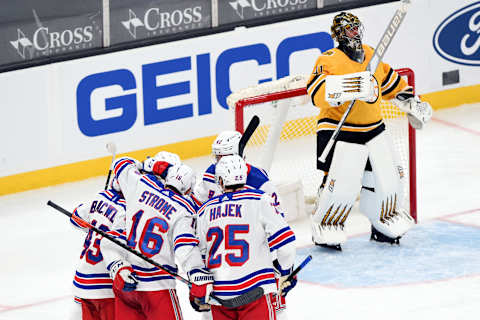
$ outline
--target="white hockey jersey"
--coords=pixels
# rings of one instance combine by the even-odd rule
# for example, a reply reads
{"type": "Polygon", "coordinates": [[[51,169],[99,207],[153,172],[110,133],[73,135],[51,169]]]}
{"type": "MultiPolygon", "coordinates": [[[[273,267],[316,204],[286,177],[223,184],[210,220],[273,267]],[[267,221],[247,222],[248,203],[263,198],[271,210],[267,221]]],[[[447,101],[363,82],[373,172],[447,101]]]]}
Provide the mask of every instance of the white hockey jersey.
{"type": "MultiPolygon", "coordinates": [[[[175,263],[176,257],[183,268],[187,272],[194,268],[203,268],[204,264],[198,248],[198,240],[194,234],[194,221],[193,217],[195,213],[192,203],[170,190],[164,189],[162,184],[152,175],[143,175],[138,171],[133,159],[127,158],[121,158],[115,162],[114,173],[127,202],[126,225],[127,245],[158,263],[168,270],[178,274],[178,269],[175,263]]],[[[153,266],[149,263],[129,253],[126,260],[131,263],[139,282],[136,291],[151,291],[175,288],[175,278],[168,273],[153,266]]]]}
{"type": "MultiPolygon", "coordinates": [[[[86,228],[85,229],[88,233],[85,239],[84,247],[81,253],[73,281],[74,295],[81,298],[90,299],[113,298],[112,284],[104,257],[100,247],[101,243],[109,240],[102,240],[102,236],[86,228]]],[[[125,200],[121,194],[112,189],[100,192],[88,203],[82,204],[74,210],[73,215],[85,220],[99,229],[106,232],[112,231],[120,234],[124,231],[116,228],[125,224],[125,200]]],[[[84,229],[75,220],[70,219],[71,223],[77,228],[84,229]]]]}
{"type": "MultiPolygon", "coordinates": [[[[284,213],[281,207],[277,189],[275,185],[270,181],[266,171],[262,169],[249,164],[247,164],[247,180],[245,186],[248,189],[261,190],[270,195],[272,203],[283,217],[284,213]]],[[[203,203],[212,198],[223,193],[220,187],[216,182],[215,173],[216,164],[211,164],[204,173],[202,179],[196,187],[194,191],[194,197],[203,203]]]]}
{"type": "Polygon", "coordinates": [[[275,276],[270,252],[275,251],[282,269],[288,269],[293,265],[295,256],[294,234],[283,218],[271,203],[269,195],[259,190],[244,190],[231,193],[226,193],[213,198],[206,202],[198,212],[197,221],[197,235],[200,241],[199,247],[206,256],[207,267],[214,275],[214,293],[220,297],[231,298],[244,293],[255,287],[261,286],[265,293],[276,292],[277,288],[275,280],[275,276]]]}

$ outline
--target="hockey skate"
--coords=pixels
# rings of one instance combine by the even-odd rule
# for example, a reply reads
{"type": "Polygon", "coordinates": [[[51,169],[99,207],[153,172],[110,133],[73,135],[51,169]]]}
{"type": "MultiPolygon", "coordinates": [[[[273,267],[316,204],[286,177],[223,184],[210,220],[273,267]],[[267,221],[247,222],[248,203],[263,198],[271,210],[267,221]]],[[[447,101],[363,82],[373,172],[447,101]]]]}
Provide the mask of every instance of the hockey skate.
{"type": "Polygon", "coordinates": [[[372,225],[371,228],[371,234],[370,241],[374,241],[384,243],[389,243],[392,245],[396,244],[398,245],[400,244],[399,239],[400,241],[401,236],[395,237],[397,238],[388,237],[390,236],[385,235],[379,231],[372,225]]]}

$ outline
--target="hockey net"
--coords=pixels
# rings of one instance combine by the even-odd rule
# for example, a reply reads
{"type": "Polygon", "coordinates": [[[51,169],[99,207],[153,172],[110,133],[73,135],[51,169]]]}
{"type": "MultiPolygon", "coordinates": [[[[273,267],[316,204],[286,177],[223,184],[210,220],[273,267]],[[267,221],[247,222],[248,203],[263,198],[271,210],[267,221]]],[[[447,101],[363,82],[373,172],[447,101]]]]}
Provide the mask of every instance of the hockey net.
{"type": "MultiPolygon", "coordinates": [[[[308,77],[300,75],[286,77],[278,80],[243,89],[233,93],[227,99],[228,104],[235,112],[235,129],[242,133],[252,117],[258,115],[261,123],[249,141],[245,150],[247,161],[265,169],[268,173],[271,180],[277,183],[284,181],[298,181],[302,183],[306,202],[311,202],[315,199],[318,187],[322,181],[323,173],[316,169],[316,125],[318,109],[313,106],[305,88],[308,77]]],[[[404,197],[402,204],[404,208],[409,209],[412,217],[417,220],[416,195],[415,138],[415,131],[409,124],[405,113],[401,111],[390,101],[383,101],[382,106],[382,113],[387,129],[393,141],[393,148],[396,150],[405,175],[403,179],[404,197]]],[[[395,70],[415,89],[413,70],[407,68],[395,70]]]]}

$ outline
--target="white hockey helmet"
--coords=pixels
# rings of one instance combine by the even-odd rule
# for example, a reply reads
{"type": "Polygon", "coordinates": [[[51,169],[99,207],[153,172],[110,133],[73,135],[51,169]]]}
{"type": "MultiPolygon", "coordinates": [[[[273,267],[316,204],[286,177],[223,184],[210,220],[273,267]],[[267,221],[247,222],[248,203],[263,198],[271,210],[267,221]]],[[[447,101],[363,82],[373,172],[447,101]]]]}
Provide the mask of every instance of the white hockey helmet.
{"type": "Polygon", "coordinates": [[[224,187],[239,185],[245,185],[247,178],[247,173],[248,171],[246,163],[244,159],[238,155],[228,155],[221,158],[216,165],[215,170],[215,174],[217,183],[220,183],[220,178],[222,179],[224,187]]]}
{"type": "Polygon", "coordinates": [[[242,136],[239,131],[224,131],[219,134],[215,140],[212,145],[212,152],[214,156],[237,155],[239,154],[239,143],[242,136]]]}
{"type": "Polygon", "coordinates": [[[164,161],[169,163],[170,164],[175,165],[179,165],[181,162],[180,158],[177,154],[166,151],[159,151],[154,157],[155,160],[158,161],[164,161]]]}
{"type": "Polygon", "coordinates": [[[184,164],[175,165],[168,170],[167,176],[165,180],[165,186],[171,186],[175,188],[179,192],[184,195],[195,186],[196,178],[195,172],[188,166],[184,164]]]}

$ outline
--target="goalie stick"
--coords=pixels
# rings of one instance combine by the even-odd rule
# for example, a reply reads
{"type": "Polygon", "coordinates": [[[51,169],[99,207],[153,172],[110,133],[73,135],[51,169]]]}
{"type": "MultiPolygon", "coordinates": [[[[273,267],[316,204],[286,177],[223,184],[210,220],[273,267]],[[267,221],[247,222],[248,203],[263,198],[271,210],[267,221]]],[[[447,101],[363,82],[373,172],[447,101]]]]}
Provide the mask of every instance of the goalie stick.
{"type": "Polygon", "coordinates": [[[105,188],[107,191],[110,180],[111,174],[113,170],[113,166],[116,154],[116,147],[115,143],[111,142],[109,143],[107,143],[106,147],[108,151],[112,154],[112,158],[108,174],[105,186],[104,190],[105,188]]]}
{"type": "Polygon", "coordinates": [[[242,158],[243,157],[243,153],[246,146],[249,140],[255,131],[258,126],[260,121],[259,117],[256,115],[254,116],[253,116],[243,134],[239,142],[239,154],[242,158]]]}
{"type": "MultiPolygon", "coordinates": [[[[192,283],[178,274],[172,272],[153,260],[145,256],[139,252],[129,247],[112,236],[105,232],[97,228],[86,221],[74,215],[67,210],[49,200],[46,204],[53,208],[71,218],[81,225],[86,226],[93,231],[138,257],[143,260],[166,272],[178,280],[191,287],[192,283]]],[[[237,297],[227,300],[219,298],[215,295],[211,293],[210,297],[217,301],[223,306],[229,308],[234,308],[242,306],[258,299],[265,294],[262,287],[257,287],[237,297]]]]}
{"type": "MultiPolygon", "coordinates": [[[[375,50],[372,57],[367,66],[367,71],[373,70],[373,74],[376,71],[386,51],[390,45],[404,18],[408,10],[408,5],[410,4],[410,0],[402,0],[400,8],[397,9],[392,19],[388,25],[387,28],[382,36],[380,41],[375,50]]],[[[352,100],[337,126],[318,160],[324,163],[338,136],[340,131],[344,124],[356,101],[357,100],[352,100]]]]}

